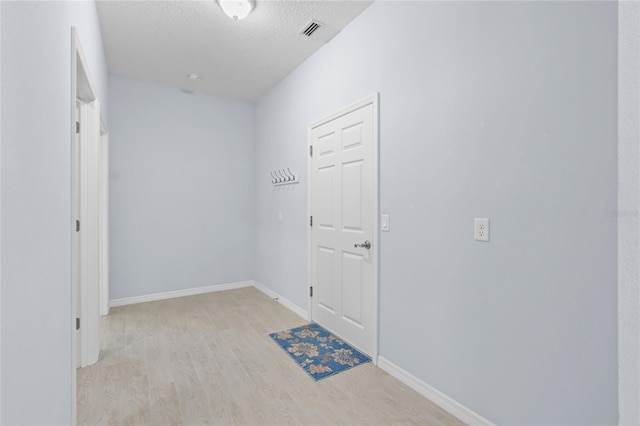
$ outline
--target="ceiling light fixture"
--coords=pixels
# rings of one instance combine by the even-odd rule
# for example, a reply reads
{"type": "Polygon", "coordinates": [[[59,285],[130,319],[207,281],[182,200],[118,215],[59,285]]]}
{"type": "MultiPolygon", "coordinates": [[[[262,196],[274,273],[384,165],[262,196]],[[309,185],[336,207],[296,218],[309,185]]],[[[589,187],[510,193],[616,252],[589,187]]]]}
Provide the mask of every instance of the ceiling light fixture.
{"type": "Polygon", "coordinates": [[[187,75],[188,79],[192,81],[199,81],[201,80],[201,76],[199,74],[195,73],[191,73],[187,75]]]}
{"type": "Polygon", "coordinates": [[[254,8],[256,3],[255,0],[218,0],[218,2],[225,14],[235,20],[240,20],[245,18],[254,8]]]}

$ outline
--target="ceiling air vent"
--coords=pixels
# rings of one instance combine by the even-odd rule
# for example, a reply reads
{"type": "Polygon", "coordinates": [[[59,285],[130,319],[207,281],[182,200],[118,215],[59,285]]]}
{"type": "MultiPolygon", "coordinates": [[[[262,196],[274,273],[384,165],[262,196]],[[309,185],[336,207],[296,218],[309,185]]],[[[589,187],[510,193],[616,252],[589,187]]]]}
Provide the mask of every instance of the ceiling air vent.
{"type": "Polygon", "coordinates": [[[320,22],[315,20],[311,20],[308,24],[303,27],[303,29],[298,34],[303,35],[309,37],[316,31],[324,25],[320,22]]]}

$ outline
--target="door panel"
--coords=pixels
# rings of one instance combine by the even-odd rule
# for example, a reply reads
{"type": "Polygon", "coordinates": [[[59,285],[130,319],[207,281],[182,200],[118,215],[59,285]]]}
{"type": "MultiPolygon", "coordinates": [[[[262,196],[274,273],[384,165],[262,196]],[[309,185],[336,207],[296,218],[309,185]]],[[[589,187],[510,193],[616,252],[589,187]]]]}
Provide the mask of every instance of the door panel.
{"type": "Polygon", "coordinates": [[[343,252],[342,270],[343,312],[344,317],[352,322],[356,325],[362,327],[362,317],[363,275],[362,273],[363,267],[366,267],[363,256],[359,254],[347,252],[343,252]]]}
{"type": "Polygon", "coordinates": [[[362,147],[362,128],[363,122],[359,122],[344,129],[342,134],[343,136],[342,140],[343,142],[343,150],[356,149],[354,148],[362,147]]]}
{"type": "Polygon", "coordinates": [[[342,183],[342,219],[343,231],[357,232],[361,235],[363,231],[362,226],[362,178],[363,161],[359,160],[355,162],[344,164],[342,174],[343,178],[342,183]]]}
{"type": "Polygon", "coordinates": [[[374,174],[374,118],[374,105],[369,103],[311,129],[310,137],[314,152],[311,162],[311,211],[314,223],[311,229],[311,284],[315,288],[311,303],[312,319],[369,355],[375,353],[376,305],[374,275],[374,258],[372,250],[354,245],[374,240],[374,225],[377,206],[373,191],[377,191],[377,178],[374,174]]]}
{"type": "Polygon", "coordinates": [[[324,247],[318,247],[318,254],[318,304],[325,309],[333,314],[335,313],[334,306],[334,292],[335,280],[334,278],[335,250],[324,247]]]}
{"type": "Polygon", "coordinates": [[[336,136],[333,131],[329,131],[329,132],[318,135],[317,141],[316,143],[318,155],[320,157],[327,157],[333,155],[335,152],[335,142],[336,136]]]}
{"type": "Polygon", "coordinates": [[[334,202],[335,172],[336,168],[333,164],[329,166],[321,168],[318,170],[316,182],[317,186],[315,190],[317,190],[317,196],[319,200],[328,200],[318,204],[317,211],[315,218],[318,226],[332,231],[335,227],[334,214],[334,202]]]}

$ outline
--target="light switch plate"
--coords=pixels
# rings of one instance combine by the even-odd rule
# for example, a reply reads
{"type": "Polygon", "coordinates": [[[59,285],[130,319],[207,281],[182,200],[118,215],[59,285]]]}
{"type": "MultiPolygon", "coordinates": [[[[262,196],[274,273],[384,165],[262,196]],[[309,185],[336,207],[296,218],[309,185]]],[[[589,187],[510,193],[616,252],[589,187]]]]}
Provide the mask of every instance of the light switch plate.
{"type": "Polygon", "coordinates": [[[381,225],[381,231],[389,232],[390,230],[390,218],[389,214],[382,214],[381,217],[381,222],[380,227],[381,225]]]}
{"type": "Polygon", "coordinates": [[[489,242],[489,218],[475,218],[474,223],[474,239],[477,241],[482,241],[489,242]]]}

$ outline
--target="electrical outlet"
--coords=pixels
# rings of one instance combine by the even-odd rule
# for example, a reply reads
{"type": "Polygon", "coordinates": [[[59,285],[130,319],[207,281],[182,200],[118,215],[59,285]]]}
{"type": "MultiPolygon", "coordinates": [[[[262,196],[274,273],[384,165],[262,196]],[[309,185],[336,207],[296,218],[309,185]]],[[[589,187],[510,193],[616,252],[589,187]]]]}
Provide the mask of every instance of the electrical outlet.
{"type": "Polygon", "coordinates": [[[489,218],[475,218],[474,223],[474,239],[477,241],[489,241],[489,218]]]}

